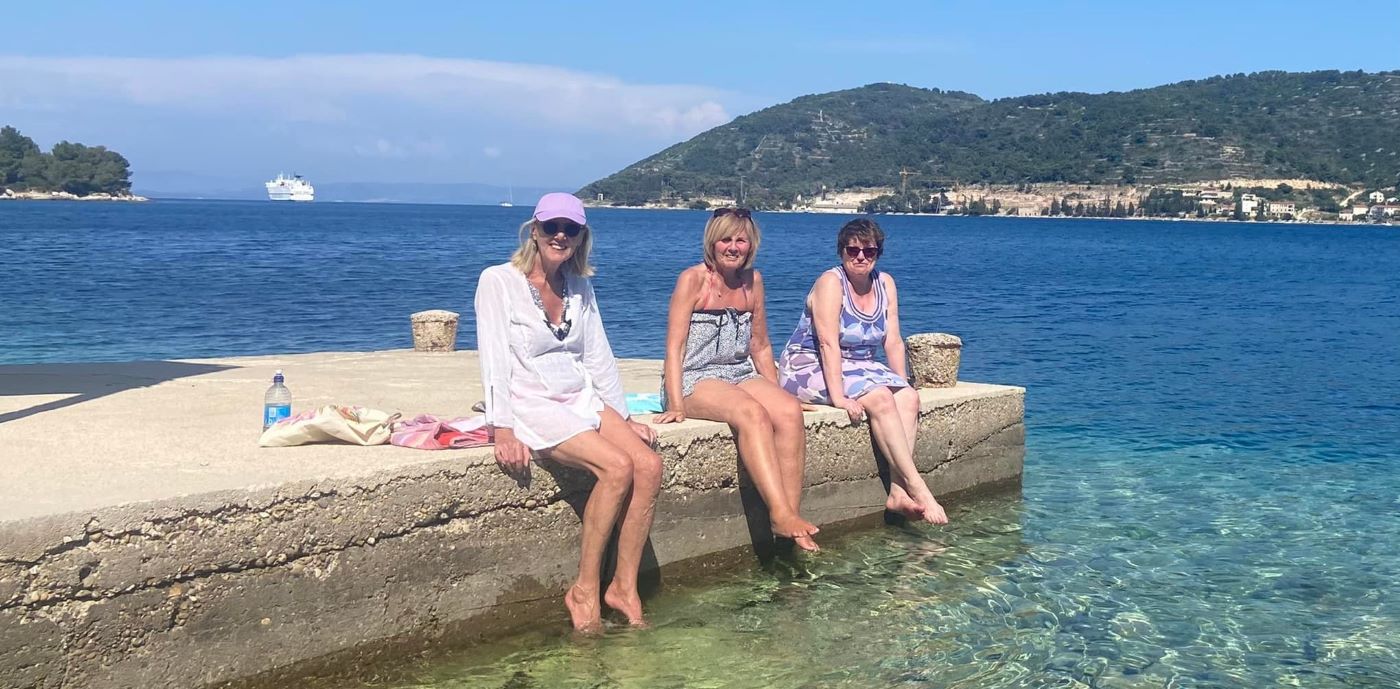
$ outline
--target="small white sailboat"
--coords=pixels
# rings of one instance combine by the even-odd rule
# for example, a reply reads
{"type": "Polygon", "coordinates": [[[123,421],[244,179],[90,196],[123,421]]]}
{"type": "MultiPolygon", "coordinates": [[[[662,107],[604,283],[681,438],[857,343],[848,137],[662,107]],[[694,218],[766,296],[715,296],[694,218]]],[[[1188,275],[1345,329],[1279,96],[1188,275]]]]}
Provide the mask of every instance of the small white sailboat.
{"type": "Polygon", "coordinates": [[[500,202],[500,207],[513,207],[513,185],[508,188],[508,200],[500,202]]]}

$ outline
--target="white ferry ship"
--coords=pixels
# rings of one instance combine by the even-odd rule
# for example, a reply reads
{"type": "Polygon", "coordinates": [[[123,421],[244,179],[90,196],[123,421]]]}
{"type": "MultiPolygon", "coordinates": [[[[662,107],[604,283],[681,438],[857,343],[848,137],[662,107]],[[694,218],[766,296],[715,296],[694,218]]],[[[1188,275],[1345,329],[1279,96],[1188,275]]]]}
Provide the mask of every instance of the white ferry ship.
{"type": "Polygon", "coordinates": [[[309,202],[314,200],[314,187],[300,175],[295,175],[288,177],[280,173],[275,179],[265,183],[269,199],[275,201],[296,201],[309,202]]]}

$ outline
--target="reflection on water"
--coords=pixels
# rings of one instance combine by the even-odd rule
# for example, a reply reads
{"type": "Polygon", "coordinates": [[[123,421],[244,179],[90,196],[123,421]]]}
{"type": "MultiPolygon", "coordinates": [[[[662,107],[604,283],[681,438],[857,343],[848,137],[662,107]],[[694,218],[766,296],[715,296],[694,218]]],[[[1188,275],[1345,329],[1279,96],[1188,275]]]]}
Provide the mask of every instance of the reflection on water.
{"type": "Polygon", "coordinates": [[[542,688],[551,687],[864,687],[901,685],[951,687],[1400,687],[1400,564],[1392,551],[1400,538],[1400,485],[1364,462],[1326,465],[1295,458],[1185,447],[1157,453],[1065,440],[1035,446],[1024,496],[986,498],[958,506],[950,528],[883,527],[830,540],[823,554],[741,572],[703,586],[669,589],[648,604],[654,630],[615,630],[599,640],[575,640],[556,627],[471,648],[424,667],[397,669],[393,679],[341,686],[542,688]],[[1075,455],[1074,471],[1054,471],[1067,451],[1075,455]]]}

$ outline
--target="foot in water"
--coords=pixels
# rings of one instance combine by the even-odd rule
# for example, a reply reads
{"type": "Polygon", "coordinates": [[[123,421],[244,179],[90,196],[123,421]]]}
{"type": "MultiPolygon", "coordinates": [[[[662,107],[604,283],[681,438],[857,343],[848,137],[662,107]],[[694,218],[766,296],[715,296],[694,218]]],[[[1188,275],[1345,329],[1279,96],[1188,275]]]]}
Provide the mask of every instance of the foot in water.
{"type": "Polygon", "coordinates": [[[944,509],[933,496],[931,493],[926,493],[918,499],[922,512],[922,520],[928,523],[939,525],[949,523],[944,509]]]}
{"type": "Polygon", "coordinates": [[[805,551],[814,552],[820,549],[811,537],[821,530],[817,526],[796,515],[788,518],[770,520],[770,530],[776,537],[792,539],[797,546],[805,551]]]}
{"type": "Polygon", "coordinates": [[[817,533],[821,530],[815,525],[798,516],[794,515],[786,518],[775,518],[770,521],[770,529],[774,535],[787,538],[809,537],[817,533]]]}
{"type": "Polygon", "coordinates": [[[597,590],[589,591],[575,584],[567,591],[564,602],[570,614],[573,627],[577,632],[588,634],[600,634],[603,628],[599,606],[597,590]]]}
{"type": "Polygon", "coordinates": [[[630,626],[643,628],[649,626],[644,617],[640,597],[635,590],[624,590],[614,582],[605,592],[604,601],[607,606],[625,616],[630,626]]]}
{"type": "Polygon", "coordinates": [[[908,495],[904,490],[893,487],[886,503],[886,510],[900,514],[909,520],[921,521],[925,520],[925,511],[924,507],[908,495]]]}

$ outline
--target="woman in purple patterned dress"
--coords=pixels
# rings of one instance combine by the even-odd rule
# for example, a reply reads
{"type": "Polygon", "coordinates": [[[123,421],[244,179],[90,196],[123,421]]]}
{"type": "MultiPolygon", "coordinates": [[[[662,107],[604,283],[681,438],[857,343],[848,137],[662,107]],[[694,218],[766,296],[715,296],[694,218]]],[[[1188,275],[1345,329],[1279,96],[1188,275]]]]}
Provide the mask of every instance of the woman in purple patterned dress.
{"type": "Polygon", "coordinates": [[[869,416],[871,436],[892,467],[887,509],[934,524],[946,523],[948,518],[914,465],[913,453],[920,403],[919,393],[907,383],[905,349],[899,326],[897,291],[893,278],[874,267],[883,250],[884,233],[874,221],[862,218],[847,223],[838,234],[836,248],[842,264],[822,274],[809,293],[803,315],[783,351],[778,367],[781,386],[804,403],[831,405],[845,410],[854,424],[869,416]],[[890,365],[876,361],[876,351],[883,345],[890,365]]]}

